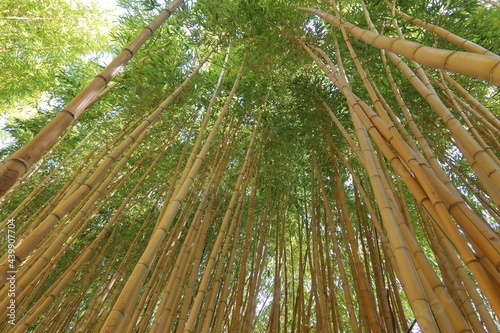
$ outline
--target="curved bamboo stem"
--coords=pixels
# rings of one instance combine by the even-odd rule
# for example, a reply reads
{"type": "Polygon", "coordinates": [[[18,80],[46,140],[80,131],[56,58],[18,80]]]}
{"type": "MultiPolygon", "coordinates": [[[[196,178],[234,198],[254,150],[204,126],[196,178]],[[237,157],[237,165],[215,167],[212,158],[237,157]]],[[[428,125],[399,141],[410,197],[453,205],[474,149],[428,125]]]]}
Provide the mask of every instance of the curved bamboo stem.
{"type": "Polygon", "coordinates": [[[500,58],[491,56],[480,54],[446,50],[429,47],[418,43],[396,38],[388,37],[369,31],[360,28],[335,16],[324,13],[316,9],[304,8],[299,7],[298,9],[315,15],[331,23],[337,27],[344,26],[349,33],[355,37],[378,48],[404,56],[421,64],[432,67],[443,69],[462,74],[482,79],[496,85],[500,85],[500,58]],[[465,64],[474,63],[474,66],[469,66],[465,64]]]}
{"type": "Polygon", "coordinates": [[[389,8],[390,8],[403,18],[408,21],[417,25],[440,36],[449,42],[454,44],[468,51],[480,54],[483,54],[498,57],[498,55],[471,41],[454,34],[447,30],[440,27],[423,21],[415,17],[410,16],[396,8],[396,2],[391,3],[387,0],[385,2],[389,8]]]}

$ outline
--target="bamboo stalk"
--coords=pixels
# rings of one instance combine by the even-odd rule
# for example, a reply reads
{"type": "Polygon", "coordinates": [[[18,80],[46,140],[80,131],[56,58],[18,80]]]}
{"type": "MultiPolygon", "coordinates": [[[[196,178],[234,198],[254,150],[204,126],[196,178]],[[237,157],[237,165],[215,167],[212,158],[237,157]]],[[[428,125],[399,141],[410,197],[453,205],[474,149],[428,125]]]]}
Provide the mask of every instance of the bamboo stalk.
{"type": "Polygon", "coordinates": [[[100,73],[40,132],[27,144],[0,163],[0,195],[2,195],[10,188],[21,175],[25,173],[34,162],[38,160],[43,153],[76,118],[85,110],[95,97],[113,78],[125,65],[156,30],[170,17],[171,13],[175,10],[182,4],[184,0],[175,0],[164,9],[160,13],[133,41],[129,43],[117,57],[100,73]]]}
{"type": "Polygon", "coordinates": [[[143,253],[139,262],[135,267],[116,303],[114,308],[109,315],[101,331],[104,332],[113,332],[123,322],[128,322],[132,306],[140,291],[151,265],[173,219],[193,182],[210,147],[224,116],[229,111],[229,104],[236,91],[236,89],[241,78],[244,66],[242,65],[234,85],[224,107],[212,129],[209,136],[192,167],[186,179],[174,200],[169,204],[162,218],[158,223],[156,228],[150,239],[148,246],[143,253]]]}
{"type": "MultiPolygon", "coordinates": [[[[205,62],[207,61],[211,54],[210,52],[186,79],[155,111],[150,117],[143,122],[117,147],[113,151],[85,183],[81,186],[65,200],[59,203],[51,214],[26,237],[20,241],[16,247],[16,266],[22,263],[38,243],[62,217],[78,204],[97,184],[105,175],[106,172],[121,154],[133,144],[136,138],[153,124],[168,106],[178,97],[188,84],[197,74],[205,62]]],[[[4,283],[6,278],[7,265],[6,257],[1,259],[0,272],[0,283],[4,283]]]]}
{"type": "Polygon", "coordinates": [[[335,16],[324,13],[316,9],[298,7],[298,9],[315,15],[331,23],[337,27],[344,26],[349,33],[355,37],[378,48],[404,56],[421,64],[432,67],[442,69],[482,79],[496,85],[500,85],[500,58],[481,54],[446,50],[429,47],[418,43],[385,36],[369,31],[360,28],[335,16]],[[465,63],[474,63],[476,66],[466,66],[465,63]]]}
{"type": "Polygon", "coordinates": [[[496,54],[486,49],[479,45],[452,33],[449,31],[440,27],[423,21],[415,17],[410,16],[396,8],[396,2],[391,3],[387,0],[385,2],[389,8],[391,8],[393,12],[395,12],[403,18],[408,21],[419,26],[440,36],[449,42],[461,47],[466,50],[476,53],[499,57],[496,54]]]}

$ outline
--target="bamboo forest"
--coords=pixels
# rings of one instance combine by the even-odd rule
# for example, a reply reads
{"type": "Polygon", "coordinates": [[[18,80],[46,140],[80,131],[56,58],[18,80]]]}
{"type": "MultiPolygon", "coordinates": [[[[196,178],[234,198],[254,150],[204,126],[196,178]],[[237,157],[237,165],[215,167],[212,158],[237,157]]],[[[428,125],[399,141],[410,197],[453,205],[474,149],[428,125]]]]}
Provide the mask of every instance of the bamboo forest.
{"type": "Polygon", "coordinates": [[[0,7],[0,332],[237,332],[500,332],[500,43],[500,2],[489,0],[118,0],[114,10],[91,1],[45,0],[4,1],[0,7]]]}

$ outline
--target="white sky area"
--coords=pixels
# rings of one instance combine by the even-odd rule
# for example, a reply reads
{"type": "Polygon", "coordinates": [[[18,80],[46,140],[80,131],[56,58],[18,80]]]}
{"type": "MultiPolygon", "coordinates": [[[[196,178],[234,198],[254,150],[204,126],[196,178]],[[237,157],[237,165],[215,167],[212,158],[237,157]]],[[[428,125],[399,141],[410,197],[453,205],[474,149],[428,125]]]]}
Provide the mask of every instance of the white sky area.
{"type": "MultiPolygon", "coordinates": [[[[118,6],[116,0],[78,0],[78,2],[86,4],[93,4],[98,8],[109,13],[111,20],[111,21],[116,22],[117,18],[120,14],[126,12],[123,8],[118,6]]],[[[108,33],[109,31],[109,27],[103,27],[104,33],[108,33]]]]}
{"type": "Polygon", "coordinates": [[[93,3],[97,5],[100,8],[117,12],[118,14],[121,9],[122,8],[118,7],[115,0],[80,0],[81,2],[86,3],[93,3]]]}

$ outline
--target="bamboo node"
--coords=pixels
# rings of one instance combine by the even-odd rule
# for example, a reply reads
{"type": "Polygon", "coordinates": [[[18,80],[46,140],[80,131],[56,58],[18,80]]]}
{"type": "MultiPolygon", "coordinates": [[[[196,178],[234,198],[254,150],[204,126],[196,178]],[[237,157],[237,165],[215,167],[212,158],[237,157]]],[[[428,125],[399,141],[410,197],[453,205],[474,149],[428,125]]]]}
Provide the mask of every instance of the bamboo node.
{"type": "Polygon", "coordinates": [[[463,201],[457,201],[453,203],[448,207],[448,211],[451,212],[452,209],[457,206],[464,203],[463,201]]]}
{"type": "Polygon", "coordinates": [[[493,76],[495,75],[493,75],[495,71],[500,64],[500,61],[497,61],[495,65],[491,68],[489,75],[489,79],[488,77],[489,82],[492,82],[497,85],[499,84],[494,82],[493,81],[493,76]]]}
{"type": "Polygon", "coordinates": [[[64,112],[69,113],[73,119],[73,122],[76,118],[76,117],[71,111],[64,109],[60,111],[61,113],[64,112]]]}
{"type": "Polygon", "coordinates": [[[141,261],[137,263],[137,265],[141,264],[145,266],[148,271],[149,269],[149,268],[147,264],[141,261]]]}
{"type": "MultiPolygon", "coordinates": [[[[475,161],[478,154],[479,155],[481,153],[485,153],[487,152],[483,149],[476,151],[472,156],[472,157],[475,161]]],[[[494,173],[494,170],[493,171],[494,173]]]]}
{"type": "Polygon", "coordinates": [[[95,76],[97,77],[95,78],[102,78],[105,82],[107,84],[110,82],[106,77],[100,74],[99,74],[95,76]]]}
{"type": "Polygon", "coordinates": [[[456,53],[457,53],[457,51],[453,51],[448,55],[446,57],[444,63],[444,69],[447,69],[447,66],[449,58],[456,53]]]}
{"type": "MultiPolygon", "coordinates": [[[[31,159],[29,155],[27,153],[22,159],[14,158],[9,161],[17,162],[21,163],[25,168],[27,171],[28,167],[28,166],[25,161],[29,161],[31,159]]],[[[12,171],[17,171],[10,168],[7,170],[12,171]]]]}
{"type": "Polygon", "coordinates": [[[131,55],[132,58],[134,56],[134,52],[128,48],[124,48],[123,51],[128,51],[131,55]]]}

